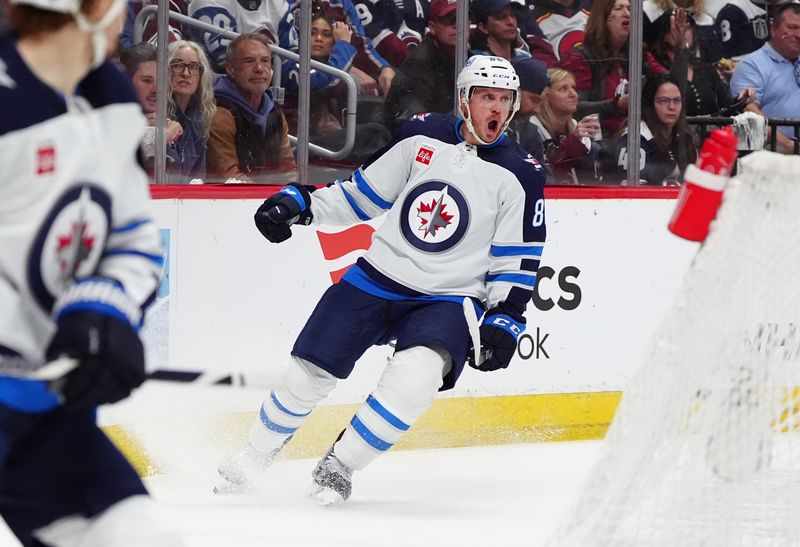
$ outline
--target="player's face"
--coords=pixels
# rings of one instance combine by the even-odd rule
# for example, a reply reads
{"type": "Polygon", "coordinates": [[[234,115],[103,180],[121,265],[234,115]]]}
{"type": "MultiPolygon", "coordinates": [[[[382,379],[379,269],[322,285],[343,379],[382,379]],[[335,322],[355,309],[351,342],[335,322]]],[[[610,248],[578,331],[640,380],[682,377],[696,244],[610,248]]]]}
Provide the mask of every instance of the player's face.
{"type": "Polygon", "coordinates": [[[260,98],[269,86],[272,78],[272,69],[271,56],[268,47],[260,42],[253,40],[246,40],[241,43],[237,49],[235,58],[226,63],[226,72],[233,81],[238,90],[247,98],[260,98]]]}
{"type": "Polygon", "coordinates": [[[334,43],[333,32],[332,26],[323,18],[317,18],[312,22],[311,35],[311,56],[313,59],[327,61],[332,52],[334,43]]]}
{"type": "Polygon", "coordinates": [[[157,69],[155,61],[148,61],[140,64],[132,77],[133,84],[143,109],[146,114],[154,113],[156,110],[156,77],[157,69]]]}
{"type": "Polygon", "coordinates": [[[554,82],[547,86],[546,90],[548,103],[553,112],[563,115],[571,115],[577,110],[578,100],[578,94],[574,78],[570,74],[562,79],[554,82]]]}
{"type": "Polygon", "coordinates": [[[479,23],[478,27],[484,32],[490,36],[500,41],[507,42],[513,42],[517,37],[517,19],[510,4],[502,10],[489,14],[486,23],[479,23]]]}
{"type": "Polygon", "coordinates": [[[489,143],[495,141],[499,136],[503,125],[508,118],[513,105],[513,94],[512,90],[484,87],[475,88],[469,101],[470,113],[475,131],[482,141],[489,143]]]}
{"type": "Polygon", "coordinates": [[[773,28],[771,42],[774,48],[782,55],[788,59],[797,59],[800,54],[800,15],[796,14],[792,10],[788,10],[783,12],[781,19],[773,28]]]}
{"type": "Polygon", "coordinates": [[[171,89],[174,95],[190,98],[194,95],[199,86],[200,79],[203,69],[198,53],[192,47],[182,47],[176,53],[174,58],[170,61],[171,89]]]}
{"type": "Polygon", "coordinates": [[[679,119],[682,107],[682,99],[680,91],[678,87],[671,83],[663,83],[657,90],[654,101],[654,106],[657,116],[661,122],[671,130],[675,125],[679,119]]]}

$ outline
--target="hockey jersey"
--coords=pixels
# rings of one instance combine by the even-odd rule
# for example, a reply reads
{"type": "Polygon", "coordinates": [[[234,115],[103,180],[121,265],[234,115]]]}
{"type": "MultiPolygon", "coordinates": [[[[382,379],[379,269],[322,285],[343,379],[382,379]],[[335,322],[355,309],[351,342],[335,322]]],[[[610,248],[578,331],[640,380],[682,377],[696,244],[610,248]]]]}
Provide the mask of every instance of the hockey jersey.
{"type": "Polygon", "coordinates": [[[146,123],[128,77],[109,61],[90,73],[80,84],[76,96],[67,98],[36,78],[19,55],[13,38],[0,37],[0,234],[0,402],[14,405],[7,399],[20,390],[18,384],[11,388],[10,377],[30,376],[43,363],[44,351],[55,329],[51,315],[57,300],[81,278],[98,277],[110,280],[126,294],[126,315],[135,326],[157,288],[163,263],[159,233],[149,212],[149,191],[147,178],[137,159],[138,143],[146,123]]]}
{"type": "Polygon", "coordinates": [[[724,58],[738,59],[760,48],[769,38],[769,23],[765,9],[750,0],[710,0],[705,9],[714,20],[714,26],[721,43],[721,53],[724,58]]]}
{"type": "Polygon", "coordinates": [[[424,114],[413,118],[403,126],[389,143],[372,157],[347,180],[341,180],[313,194],[311,208],[315,223],[345,225],[387,214],[384,222],[374,235],[371,248],[343,277],[366,292],[390,299],[408,297],[443,299],[454,296],[472,296],[492,307],[502,301],[522,312],[531,297],[546,235],[543,191],[545,179],[544,170],[534,158],[506,136],[488,146],[475,146],[466,142],[460,134],[461,120],[445,114],[424,114]]]}
{"type": "MultiPolygon", "coordinates": [[[[270,42],[288,50],[295,50],[298,45],[298,35],[295,26],[293,13],[286,0],[192,0],[189,4],[188,15],[193,18],[233,32],[244,33],[257,33],[264,34],[270,42]]],[[[226,48],[232,39],[189,26],[187,29],[190,39],[201,44],[204,48],[215,67],[220,70],[225,59],[226,48]]]]}

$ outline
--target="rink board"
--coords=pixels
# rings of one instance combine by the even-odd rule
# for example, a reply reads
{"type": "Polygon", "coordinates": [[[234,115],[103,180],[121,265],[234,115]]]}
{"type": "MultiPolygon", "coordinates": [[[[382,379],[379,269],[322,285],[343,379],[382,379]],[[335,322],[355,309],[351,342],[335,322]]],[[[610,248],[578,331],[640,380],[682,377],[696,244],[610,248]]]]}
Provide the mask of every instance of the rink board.
{"type": "MultiPolygon", "coordinates": [[[[488,374],[466,369],[455,389],[440,395],[434,407],[402,443],[407,447],[448,446],[531,440],[562,440],[602,437],[623,387],[645,353],[649,341],[679,284],[698,245],[674,237],[665,229],[677,195],[675,189],[547,189],[547,237],[535,295],[526,312],[528,327],[509,369],[488,374]]],[[[273,188],[154,187],[154,214],[169,253],[163,283],[145,331],[150,368],[201,372],[211,378],[231,375],[265,392],[269,382],[260,378],[277,376],[295,338],[322,293],[362,254],[381,219],[351,227],[296,227],[292,239],[280,245],[268,244],[253,226],[253,212],[273,188]]],[[[325,404],[307,441],[296,443],[301,454],[316,452],[347,423],[354,410],[375,385],[392,349],[385,347],[368,350],[347,382],[340,382],[325,404]]],[[[254,410],[228,413],[231,430],[250,426],[254,410]]],[[[116,424],[136,420],[134,415],[117,417],[116,424]]]]}

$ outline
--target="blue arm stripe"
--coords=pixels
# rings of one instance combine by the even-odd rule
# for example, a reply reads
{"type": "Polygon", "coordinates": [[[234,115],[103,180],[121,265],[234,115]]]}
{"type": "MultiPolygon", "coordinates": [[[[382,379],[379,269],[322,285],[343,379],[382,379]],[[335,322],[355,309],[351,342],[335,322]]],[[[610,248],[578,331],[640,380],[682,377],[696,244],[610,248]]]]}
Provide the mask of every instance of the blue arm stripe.
{"type": "Polygon", "coordinates": [[[527,285],[533,287],[536,282],[536,275],[512,274],[487,274],[485,279],[487,283],[492,282],[507,282],[527,285]]]}
{"type": "Polygon", "coordinates": [[[381,198],[370,186],[360,169],[356,169],[353,173],[357,187],[365,196],[377,206],[383,209],[387,210],[392,207],[393,204],[381,198]]]}
{"type": "Polygon", "coordinates": [[[164,263],[164,257],[160,255],[155,255],[132,249],[112,249],[104,252],[104,257],[125,255],[142,257],[152,262],[161,268],[164,263]]]}
{"type": "Polygon", "coordinates": [[[380,451],[385,451],[392,447],[393,445],[381,439],[371,432],[361,420],[357,416],[353,416],[350,424],[366,443],[380,451]]]}
{"type": "Polygon", "coordinates": [[[112,229],[112,233],[119,234],[133,231],[141,226],[153,223],[149,220],[134,220],[127,224],[116,228],[112,229]]]}
{"type": "Polygon", "coordinates": [[[336,183],[343,193],[347,201],[348,202],[358,218],[363,221],[369,220],[370,218],[359,206],[355,200],[347,191],[341,183],[342,182],[337,180],[336,183]]]}
{"type": "Polygon", "coordinates": [[[288,435],[293,433],[299,428],[291,428],[282,426],[270,420],[262,406],[259,413],[261,421],[267,428],[277,433],[282,434],[288,435]]]}
{"type": "Polygon", "coordinates": [[[369,395],[366,401],[368,405],[372,409],[387,422],[398,430],[405,431],[411,426],[405,423],[394,415],[387,409],[376,399],[371,395],[369,395]]]}
{"type": "Polygon", "coordinates": [[[492,245],[490,253],[492,257],[521,256],[526,256],[541,257],[543,249],[543,246],[504,246],[492,245]]]}
{"type": "Polygon", "coordinates": [[[301,414],[292,412],[280,403],[273,391],[271,390],[270,395],[272,401],[279,410],[288,415],[294,417],[304,417],[309,415],[311,411],[301,414]]]}

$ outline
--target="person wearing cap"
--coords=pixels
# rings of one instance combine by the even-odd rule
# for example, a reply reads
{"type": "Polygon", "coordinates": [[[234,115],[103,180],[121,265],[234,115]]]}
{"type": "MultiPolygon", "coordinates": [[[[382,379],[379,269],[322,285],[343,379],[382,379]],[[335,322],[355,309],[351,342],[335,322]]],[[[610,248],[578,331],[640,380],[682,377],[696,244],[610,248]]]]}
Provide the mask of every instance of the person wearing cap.
{"type": "Polygon", "coordinates": [[[470,55],[491,55],[504,58],[510,61],[531,55],[523,47],[519,32],[516,13],[511,0],[472,0],[471,7],[476,27],[470,39],[470,55]]]}
{"type": "Polygon", "coordinates": [[[433,0],[430,5],[430,19],[428,23],[428,33],[420,45],[414,49],[406,60],[399,68],[386,102],[387,118],[392,126],[398,127],[414,115],[427,112],[448,113],[454,109],[456,25],[457,0],[433,0]]]}
{"type": "Polygon", "coordinates": [[[519,108],[519,80],[510,62],[498,57],[478,56],[469,58],[457,79],[460,117],[444,114],[426,114],[410,119],[386,146],[355,171],[351,177],[312,192],[302,185],[289,185],[265,201],[255,213],[256,228],[272,243],[280,243],[292,236],[292,225],[329,224],[344,226],[387,215],[373,236],[371,248],[324,294],[296,340],[279,387],[267,394],[242,449],[221,465],[219,493],[245,489],[264,476],[273,460],[315,407],[332,391],[339,380],[347,379],[361,356],[370,347],[396,341],[378,384],[312,472],[312,500],[323,505],[345,502],[352,493],[353,475],[392,447],[431,405],[437,392],[453,388],[467,361],[480,372],[507,368],[517,351],[517,341],[525,327],[524,313],[532,295],[546,234],[543,168],[503,132],[519,108]]]}
{"type": "Polygon", "coordinates": [[[107,59],[115,52],[125,8],[124,0],[7,0],[10,34],[0,36],[0,178],[0,410],[0,516],[23,546],[138,547],[180,547],[183,541],[163,520],[134,468],[96,424],[97,406],[122,400],[146,379],[144,349],[139,334],[147,306],[154,300],[164,262],[159,233],[149,211],[148,180],[137,159],[138,142],[146,124],[129,76],[107,59]]]}
{"type": "Polygon", "coordinates": [[[531,122],[531,117],[538,113],[541,102],[541,95],[547,84],[547,67],[542,63],[532,58],[522,58],[512,63],[520,81],[520,108],[509,126],[507,131],[510,137],[517,141],[520,145],[543,165],[546,165],[544,155],[543,143],[538,130],[531,122]]]}

